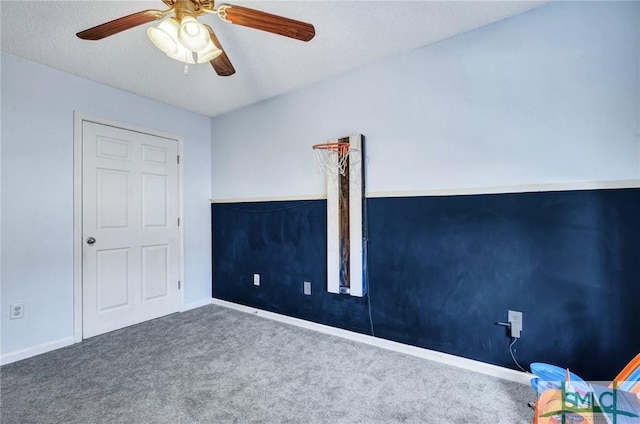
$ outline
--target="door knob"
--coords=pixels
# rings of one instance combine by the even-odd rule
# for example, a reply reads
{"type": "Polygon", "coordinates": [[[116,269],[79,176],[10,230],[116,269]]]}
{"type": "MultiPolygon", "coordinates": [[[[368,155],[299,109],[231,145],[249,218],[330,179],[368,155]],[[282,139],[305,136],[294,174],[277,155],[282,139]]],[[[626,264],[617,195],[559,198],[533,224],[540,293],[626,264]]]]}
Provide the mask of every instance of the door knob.
{"type": "Polygon", "coordinates": [[[87,243],[87,244],[91,245],[95,243],[96,241],[97,240],[93,237],[88,237],[86,241],[87,243]]]}

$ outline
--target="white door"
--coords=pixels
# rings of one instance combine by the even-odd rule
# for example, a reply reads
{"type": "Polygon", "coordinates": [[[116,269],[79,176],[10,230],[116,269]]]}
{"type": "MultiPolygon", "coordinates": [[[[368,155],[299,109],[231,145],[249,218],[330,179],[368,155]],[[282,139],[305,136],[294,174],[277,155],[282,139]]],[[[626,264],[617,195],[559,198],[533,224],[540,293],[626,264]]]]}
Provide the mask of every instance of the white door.
{"type": "Polygon", "coordinates": [[[180,302],[178,240],[178,182],[177,141],[105,125],[82,121],[82,223],[83,245],[82,294],[82,321],[84,338],[107,332],[179,311],[180,302]]]}

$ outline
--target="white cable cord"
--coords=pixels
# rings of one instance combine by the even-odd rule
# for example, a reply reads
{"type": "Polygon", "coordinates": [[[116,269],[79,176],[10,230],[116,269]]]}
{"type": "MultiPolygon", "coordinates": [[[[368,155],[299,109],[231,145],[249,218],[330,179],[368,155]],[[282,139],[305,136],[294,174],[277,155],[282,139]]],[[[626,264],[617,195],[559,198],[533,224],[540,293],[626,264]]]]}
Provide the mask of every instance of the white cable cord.
{"type": "Polygon", "coordinates": [[[518,362],[516,359],[512,348],[514,346],[518,339],[514,337],[512,341],[509,345],[509,351],[512,359],[519,369],[524,372],[529,372],[523,368],[518,362]]]}

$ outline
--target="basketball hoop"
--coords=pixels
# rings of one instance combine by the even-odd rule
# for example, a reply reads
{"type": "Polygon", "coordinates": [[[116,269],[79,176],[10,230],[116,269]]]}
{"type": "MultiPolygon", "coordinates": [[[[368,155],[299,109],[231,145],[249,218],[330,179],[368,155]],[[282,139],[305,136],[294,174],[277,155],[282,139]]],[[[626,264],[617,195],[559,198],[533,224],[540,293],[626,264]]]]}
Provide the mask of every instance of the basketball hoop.
{"type": "Polygon", "coordinates": [[[344,176],[349,156],[351,150],[349,142],[342,142],[338,141],[313,145],[315,157],[321,170],[329,175],[336,176],[339,174],[344,176]]]}

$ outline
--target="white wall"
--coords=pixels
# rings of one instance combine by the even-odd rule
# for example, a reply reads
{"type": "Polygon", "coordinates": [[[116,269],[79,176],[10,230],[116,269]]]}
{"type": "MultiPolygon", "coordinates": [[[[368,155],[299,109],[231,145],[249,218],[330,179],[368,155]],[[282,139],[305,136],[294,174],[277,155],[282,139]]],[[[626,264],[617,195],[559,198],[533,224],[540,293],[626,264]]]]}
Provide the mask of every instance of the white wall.
{"type": "Polygon", "coordinates": [[[186,306],[211,298],[211,241],[209,196],[210,192],[210,119],[205,117],[54,70],[13,56],[3,54],[1,63],[2,99],[2,217],[1,352],[5,358],[25,350],[36,351],[63,344],[73,337],[73,112],[182,136],[184,141],[184,169],[185,301],[186,306]],[[9,303],[26,302],[24,319],[9,320],[9,303]]]}
{"type": "Polygon", "coordinates": [[[310,145],[354,133],[364,133],[367,145],[367,191],[369,196],[445,192],[510,190],[516,191],[539,187],[639,186],[640,176],[640,30],[640,2],[558,2],[305,88],[213,119],[212,142],[212,199],[217,200],[267,198],[318,197],[324,193],[323,179],[316,170],[310,145]]]}

